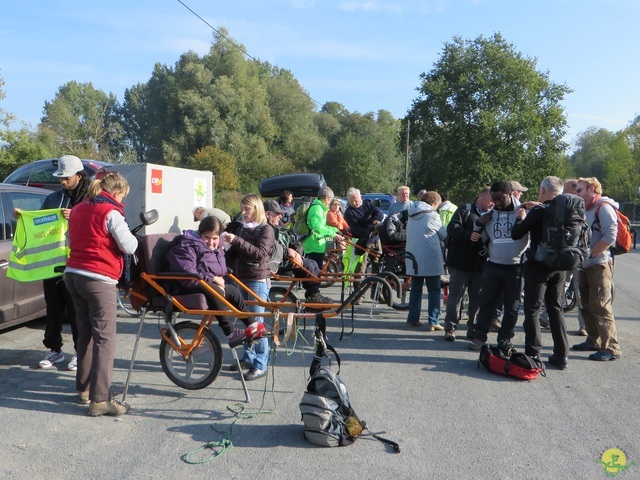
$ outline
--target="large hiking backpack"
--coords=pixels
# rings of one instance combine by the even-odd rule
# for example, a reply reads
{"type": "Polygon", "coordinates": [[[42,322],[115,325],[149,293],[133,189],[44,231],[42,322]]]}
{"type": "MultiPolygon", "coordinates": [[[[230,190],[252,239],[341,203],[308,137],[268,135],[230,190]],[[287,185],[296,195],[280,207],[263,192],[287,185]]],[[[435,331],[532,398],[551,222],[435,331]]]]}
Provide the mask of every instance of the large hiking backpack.
{"type": "MultiPolygon", "coordinates": [[[[620,255],[629,252],[633,243],[630,222],[629,218],[624,215],[616,208],[612,205],[616,213],[618,226],[616,240],[611,247],[611,250],[614,255],[620,255]]],[[[598,213],[602,204],[601,202],[596,208],[596,221],[594,222],[599,224],[598,213]]]]}
{"type": "Polygon", "coordinates": [[[395,451],[399,453],[400,449],[397,443],[374,434],[367,429],[366,423],[358,418],[351,404],[346,386],[337,373],[333,372],[330,368],[321,366],[322,357],[327,357],[327,351],[333,352],[340,372],[340,359],[334,348],[326,343],[326,320],[320,313],[316,317],[315,337],[317,342],[316,354],[310,368],[310,379],[305,392],[299,405],[304,425],[304,436],[310,442],[317,445],[327,447],[344,446],[352,444],[358,436],[369,435],[378,440],[393,447],[395,451]]]}
{"type": "Polygon", "coordinates": [[[480,364],[484,365],[490,372],[525,380],[531,380],[536,379],[539,374],[546,377],[546,372],[542,363],[538,358],[531,357],[512,348],[507,353],[497,346],[491,347],[485,343],[481,350],[478,362],[478,369],[480,364]]]}
{"type": "Polygon", "coordinates": [[[583,199],[575,195],[567,195],[563,194],[557,196],[549,203],[540,205],[544,212],[543,225],[543,235],[535,253],[535,260],[541,263],[550,270],[559,271],[571,271],[580,266],[589,255],[589,249],[591,230],[585,219],[585,208],[583,199]]]}
{"type": "Polygon", "coordinates": [[[308,217],[308,211],[310,207],[312,202],[308,201],[304,201],[296,210],[293,219],[293,225],[292,230],[298,237],[300,241],[309,236],[311,232],[310,231],[307,221],[308,217]]]}

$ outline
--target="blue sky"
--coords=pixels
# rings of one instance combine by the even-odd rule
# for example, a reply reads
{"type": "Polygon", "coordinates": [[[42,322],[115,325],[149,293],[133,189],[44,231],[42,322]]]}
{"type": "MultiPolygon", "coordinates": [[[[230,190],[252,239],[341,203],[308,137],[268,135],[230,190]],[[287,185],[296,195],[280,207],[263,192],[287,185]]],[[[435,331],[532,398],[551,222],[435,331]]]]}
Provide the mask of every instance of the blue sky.
{"type": "MultiPolygon", "coordinates": [[[[337,101],[353,112],[367,112],[387,109],[397,118],[403,117],[416,97],[420,73],[431,70],[441,54],[443,45],[455,36],[470,39],[499,32],[525,56],[537,59],[539,71],[548,71],[551,81],[567,84],[573,91],[563,102],[569,125],[567,141],[572,142],[577,134],[592,126],[618,131],[640,114],[640,69],[637,25],[640,18],[640,0],[425,0],[421,1],[351,0],[181,0],[214,27],[226,26],[232,38],[243,45],[251,56],[290,70],[316,102],[337,101]]],[[[0,74],[5,82],[5,98],[0,107],[33,126],[39,122],[45,101],[53,100],[58,88],[70,80],[89,83],[121,100],[125,89],[148,80],[156,63],[173,66],[182,53],[191,50],[204,55],[212,42],[212,30],[177,0],[23,0],[4,3],[0,28],[0,74]]]]}

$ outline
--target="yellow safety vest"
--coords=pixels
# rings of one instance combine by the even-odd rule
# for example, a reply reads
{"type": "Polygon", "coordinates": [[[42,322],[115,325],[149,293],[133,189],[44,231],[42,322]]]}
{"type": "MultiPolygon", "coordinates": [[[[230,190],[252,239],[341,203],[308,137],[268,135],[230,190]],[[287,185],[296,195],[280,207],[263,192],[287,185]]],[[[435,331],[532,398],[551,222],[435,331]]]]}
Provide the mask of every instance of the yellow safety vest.
{"type": "Polygon", "coordinates": [[[35,211],[21,211],[13,240],[7,273],[7,277],[22,282],[27,282],[46,279],[61,276],[69,254],[69,250],[66,239],[68,223],[62,214],[61,208],[35,211]]]}

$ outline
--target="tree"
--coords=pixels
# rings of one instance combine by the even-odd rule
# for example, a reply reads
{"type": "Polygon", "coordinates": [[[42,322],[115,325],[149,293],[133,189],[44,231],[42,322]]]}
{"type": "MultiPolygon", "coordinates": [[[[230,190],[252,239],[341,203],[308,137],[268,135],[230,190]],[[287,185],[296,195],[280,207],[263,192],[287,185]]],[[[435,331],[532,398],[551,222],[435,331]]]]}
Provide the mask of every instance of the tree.
{"type": "Polygon", "coordinates": [[[41,120],[40,129],[44,130],[42,135],[51,135],[58,155],[73,154],[79,157],[113,162],[118,160],[121,154],[121,140],[123,132],[119,122],[117,100],[113,94],[108,95],[100,90],[96,90],[91,83],[79,83],[71,81],[59,88],[55,98],[50,102],[46,100],[44,108],[44,115],[41,120]]]}
{"type": "MultiPolygon", "coordinates": [[[[10,124],[13,119],[13,115],[1,108],[0,109],[0,125],[3,125],[8,128],[10,124]]],[[[5,81],[0,74],[0,102],[4,99],[6,95],[4,89],[5,81]]],[[[0,136],[0,141],[2,138],[0,136]]]]}
{"type": "Polygon", "coordinates": [[[546,176],[564,173],[564,159],[562,154],[567,145],[561,140],[565,133],[566,120],[560,102],[571,90],[566,86],[551,82],[547,73],[536,71],[536,60],[523,57],[497,33],[491,38],[478,37],[474,40],[464,40],[456,36],[451,43],[445,44],[441,57],[430,72],[421,74],[420,95],[414,101],[408,117],[411,121],[411,146],[414,162],[411,178],[414,189],[426,188],[447,191],[453,200],[471,199],[481,187],[496,179],[539,181],[546,176]]]}

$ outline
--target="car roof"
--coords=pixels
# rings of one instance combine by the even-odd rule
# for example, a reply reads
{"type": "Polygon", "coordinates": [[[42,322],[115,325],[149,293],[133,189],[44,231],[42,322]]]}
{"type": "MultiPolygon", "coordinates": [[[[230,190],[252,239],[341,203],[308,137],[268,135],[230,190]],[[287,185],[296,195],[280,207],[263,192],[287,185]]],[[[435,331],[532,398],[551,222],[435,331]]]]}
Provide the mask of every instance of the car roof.
{"type": "Polygon", "coordinates": [[[37,187],[25,186],[16,184],[6,183],[0,183],[0,192],[23,192],[30,193],[28,192],[39,194],[45,194],[47,195],[51,193],[51,191],[47,189],[37,187]]]}

